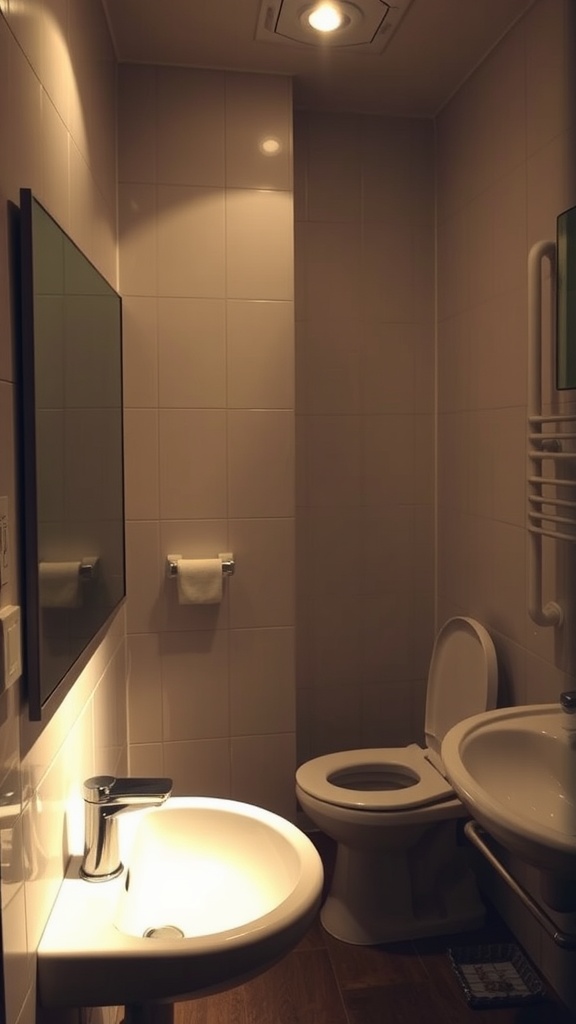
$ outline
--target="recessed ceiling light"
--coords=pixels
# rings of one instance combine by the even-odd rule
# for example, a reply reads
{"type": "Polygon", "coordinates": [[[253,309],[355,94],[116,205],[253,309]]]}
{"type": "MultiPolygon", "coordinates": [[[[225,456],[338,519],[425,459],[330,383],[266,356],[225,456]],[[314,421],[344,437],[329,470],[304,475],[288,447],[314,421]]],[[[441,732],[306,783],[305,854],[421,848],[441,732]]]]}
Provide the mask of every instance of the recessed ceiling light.
{"type": "Polygon", "coordinates": [[[262,42],[274,42],[282,44],[297,44],[315,49],[320,45],[336,49],[345,48],[358,52],[381,53],[390,39],[413,0],[262,0],[255,38],[262,42]]]}
{"type": "Polygon", "coordinates": [[[332,32],[343,26],[346,19],[341,7],[326,0],[305,13],[306,19],[311,27],[317,31],[322,32],[332,32]]]}
{"type": "Polygon", "coordinates": [[[364,15],[360,7],[348,0],[321,0],[321,2],[308,5],[301,11],[299,19],[303,32],[310,42],[314,42],[314,37],[319,35],[332,42],[336,38],[346,37],[351,29],[357,29],[363,20],[364,15]]]}

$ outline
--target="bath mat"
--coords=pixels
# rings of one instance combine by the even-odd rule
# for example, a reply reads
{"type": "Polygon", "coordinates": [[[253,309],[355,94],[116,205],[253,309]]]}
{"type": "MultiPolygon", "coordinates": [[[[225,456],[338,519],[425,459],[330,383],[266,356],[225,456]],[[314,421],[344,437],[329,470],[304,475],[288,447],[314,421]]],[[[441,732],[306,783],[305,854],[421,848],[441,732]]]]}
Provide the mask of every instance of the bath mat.
{"type": "Polygon", "coordinates": [[[545,996],[545,990],[539,978],[518,946],[514,944],[491,944],[449,948],[447,951],[450,962],[463,989],[466,999],[471,1007],[480,1008],[511,1006],[535,1002],[545,996]]]}

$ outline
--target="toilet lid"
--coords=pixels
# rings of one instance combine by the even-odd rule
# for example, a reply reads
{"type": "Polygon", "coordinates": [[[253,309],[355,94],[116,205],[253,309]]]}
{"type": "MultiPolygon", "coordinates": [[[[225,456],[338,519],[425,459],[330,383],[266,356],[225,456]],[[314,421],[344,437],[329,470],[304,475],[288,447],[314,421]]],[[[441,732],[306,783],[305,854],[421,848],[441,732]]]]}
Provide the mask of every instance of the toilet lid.
{"type": "Polygon", "coordinates": [[[433,761],[435,756],[439,759],[442,740],[449,729],[464,719],[495,707],[497,696],[497,663],[494,645],[486,629],[473,618],[456,617],[447,621],[438,634],[433,650],[428,677],[425,724],[426,741],[433,761]]]}
{"type": "Polygon", "coordinates": [[[398,748],[372,748],[352,750],[321,756],[305,763],[298,768],[296,774],[296,785],[312,797],[330,804],[369,811],[398,811],[455,798],[454,790],[443,776],[432,766],[423,749],[416,744],[398,748]],[[354,781],[363,779],[373,780],[375,788],[354,788],[354,781]],[[401,788],[386,788],[395,782],[400,784],[401,788]]]}

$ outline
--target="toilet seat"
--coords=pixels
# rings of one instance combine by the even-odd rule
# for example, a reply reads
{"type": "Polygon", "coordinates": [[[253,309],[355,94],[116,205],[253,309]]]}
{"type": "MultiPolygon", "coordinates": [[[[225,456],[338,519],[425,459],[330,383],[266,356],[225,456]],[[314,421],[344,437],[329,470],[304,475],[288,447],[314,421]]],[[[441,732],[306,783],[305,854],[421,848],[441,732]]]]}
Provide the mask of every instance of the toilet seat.
{"type": "Polygon", "coordinates": [[[427,752],[415,743],[406,747],[394,748],[365,748],[321,756],[305,763],[296,771],[296,783],[302,790],[318,800],[337,806],[378,812],[406,810],[455,798],[455,794],[450,784],[428,759],[427,752]],[[359,781],[363,775],[369,784],[382,779],[382,788],[354,788],[354,781],[359,781]],[[396,784],[399,788],[388,788],[396,784]]]}
{"type": "Polygon", "coordinates": [[[446,779],[440,753],[442,740],[451,726],[467,717],[495,706],[498,676],[495,649],[489,634],[481,624],[472,618],[457,616],[447,621],[437,635],[429,668],[425,717],[426,749],[414,743],[406,747],[358,749],[329,754],[312,759],[299,767],[296,774],[297,785],[312,798],[339,807],[369,811],[396,811],[425,806],[455,798],[454,790],[446,779]]]}

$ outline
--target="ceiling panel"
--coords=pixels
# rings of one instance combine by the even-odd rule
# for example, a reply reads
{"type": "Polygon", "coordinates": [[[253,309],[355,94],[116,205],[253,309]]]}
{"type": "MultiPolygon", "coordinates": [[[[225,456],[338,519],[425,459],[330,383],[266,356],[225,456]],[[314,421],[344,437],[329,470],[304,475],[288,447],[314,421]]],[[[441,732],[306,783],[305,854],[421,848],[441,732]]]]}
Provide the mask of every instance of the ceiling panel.
{"type": "Polygon", "coordinates": [[[113,35],[119,61],[284,74],[293,75],[295,103],[300,107],[397,115],[428,116],[435,114],[514,22],[530,7],[535,0],[413,0],[382,53],[360,52],[297,43],[267,42],[256,39],[261,0],[103,0],[113,35]]]}

